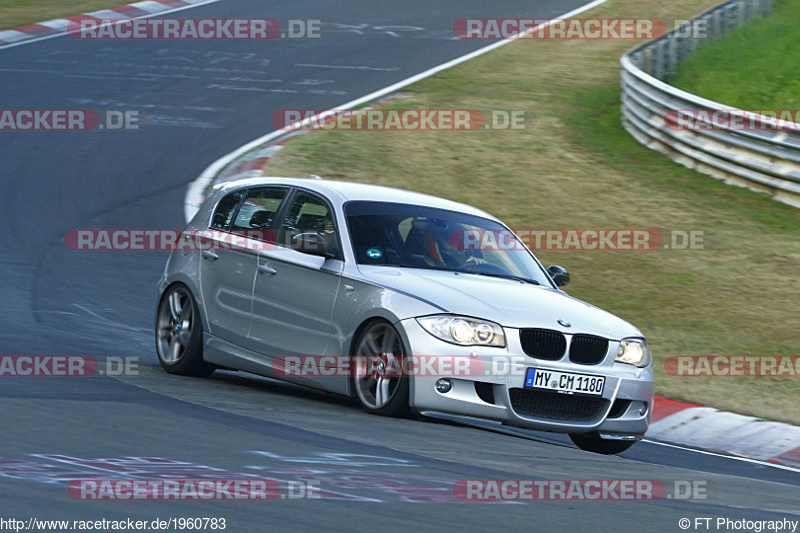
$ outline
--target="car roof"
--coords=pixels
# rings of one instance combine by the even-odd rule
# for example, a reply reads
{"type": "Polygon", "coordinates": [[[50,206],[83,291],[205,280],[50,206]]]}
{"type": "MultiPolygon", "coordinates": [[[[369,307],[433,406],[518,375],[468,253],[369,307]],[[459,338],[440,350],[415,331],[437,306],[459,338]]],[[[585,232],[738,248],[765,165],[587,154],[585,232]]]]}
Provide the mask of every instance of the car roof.
{"type": "Polygon", "coordinates": [[[469,205],[426,194],[389,187],[354,182],[322,179],[315,177],[308,178],[261,177],[247,179],[216,185],[215,190],[222,190],[223,194],[240,188],[271,185],[282,185],[303,188],[321,193],[330,200],[341,205],[349,201],[370,201],[400,203],[450,210],[496,220],[495,217],[479,209],[469,205]]]}

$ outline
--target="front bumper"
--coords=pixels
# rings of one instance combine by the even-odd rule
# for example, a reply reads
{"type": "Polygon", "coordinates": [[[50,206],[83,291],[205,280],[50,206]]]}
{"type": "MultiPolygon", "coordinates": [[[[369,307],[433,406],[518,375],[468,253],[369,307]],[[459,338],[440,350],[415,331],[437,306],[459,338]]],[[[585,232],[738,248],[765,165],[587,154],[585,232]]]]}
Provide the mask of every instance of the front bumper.
{"type": "Polygon", "coordinates": [[[503,348],[472,346],[463,347],[444,342],[426,332],[414,318],[398,322],[398,329],[411,353],[417,356],[453,356],[469,358],[466,372],[455,372],[446,376],[453,386],[448,393],[439,393],[434,386],[441,375],[414,375],[410,382],[410,406],[417,412],[430,411],[481,418],[530,429],[568,433],[582,433],[596,431],[609,436],[643,436],[649,424],[654,390],[653,367],[640,368],[612,361],[620,343],[610,340],[606,359],[598,365],[575,364],[566,359],[556,361],[543,361],[525,355],[519,340],[519,330],[505,327],[507,346],[503,348]],[[525,372],[528,367],[606,376],[603,396],[589,397],[523,388],[525,372]]]}

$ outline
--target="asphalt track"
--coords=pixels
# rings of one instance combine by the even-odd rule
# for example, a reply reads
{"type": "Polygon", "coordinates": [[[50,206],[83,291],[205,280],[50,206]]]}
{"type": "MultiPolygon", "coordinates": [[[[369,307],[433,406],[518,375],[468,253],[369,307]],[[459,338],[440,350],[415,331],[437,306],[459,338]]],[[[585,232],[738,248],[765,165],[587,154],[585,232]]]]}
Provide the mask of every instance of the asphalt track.
{"type": "Polygon", "coordinates": [[[12,356],[49,354],[139,357],[139,374],[118,378],[2,378],[0,385],[0,518],[69,520],[225,517],[228,531],[319,530],[407,531],[413,529],[575,531],[679,531],[679,518],[800,519],[800,478],[798,472],[644,442],[617,458],[580,452],[561,436],[473,426],[438,420],[394,420],[365,415],[352,401],[224,371],[207,381],[169,376],[156,367],[151,328],[156,296],[155,284],[166,257],[162,252],[74,252],[64,247],[64,233],[75,228],[179,228],[182,222],[186,186],[213,160],[272,129],[268,118],[275,109],[332,108],[483,46],[487,42],[452,40],[452,22],[463,17],[557,16],[578,6],[582,1],[442,2],[382,1],[358,2],[224,0],[173,15],[184,17],[256,17],[321,19],[331,23],[324,39],[268,42],[84,41],[61,37],[0,51],[2,109],[107,109],[140,111],[148,122],[140,131],[42,132],[0,133],[0,279],[0,353],[12,356]],[[327,492],[324,499],[281,499],[271,502],[92,502],[73,501],[64,490],[68,479],[171,476],[189,473],[214,477],[260,476],[288,481],[314,479],[327,492]],[[521,504],[462,503],[454,499],[451,485],[459,479],[588,479],[607,478],[699,481],[709,487],[707,499],[655,501],[541,502],[521,504]],[[164,461],[124,459],[133,457],[160,458],[164,461]]]}

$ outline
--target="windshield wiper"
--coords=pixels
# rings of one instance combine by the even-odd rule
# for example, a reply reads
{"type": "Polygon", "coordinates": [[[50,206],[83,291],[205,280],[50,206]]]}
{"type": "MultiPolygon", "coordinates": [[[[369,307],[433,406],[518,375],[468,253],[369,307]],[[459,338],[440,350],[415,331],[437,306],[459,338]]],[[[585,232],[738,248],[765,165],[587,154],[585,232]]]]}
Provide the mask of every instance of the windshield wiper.
{"type": "Polygon", "coordinates": [[[401,263],[378,265],[381,266],[389,266],[405,268],[422,269],[440,271],[450,272],[454,272],[456,271],[448,268],[440,268],[435,266],[414,264],[399,262],[401,263]]]}
{"type": "Polygon", "coordinates": [[[535,285],[541,285],[541,283],[536,280],[529,279],[524,277],[508,274],[500,274],[481,272],[463,271],[459,271],[459,272],[484,276],[506,279],[518,281],[535,285]]]}
{"type": "Polygon", "coordinates": [[[393,265],[383,265],[386,266],[393,266],[405,268],[423,269],[444,272],[449,272],[478,275],[518,281],[539,286],[542,284],[539,281],[523,277],[510,274],[500,274],[475,271],[469,271],[456,269],[435,267],[436,266],[427,266],[415,265],[401,262],[393,265]]]}

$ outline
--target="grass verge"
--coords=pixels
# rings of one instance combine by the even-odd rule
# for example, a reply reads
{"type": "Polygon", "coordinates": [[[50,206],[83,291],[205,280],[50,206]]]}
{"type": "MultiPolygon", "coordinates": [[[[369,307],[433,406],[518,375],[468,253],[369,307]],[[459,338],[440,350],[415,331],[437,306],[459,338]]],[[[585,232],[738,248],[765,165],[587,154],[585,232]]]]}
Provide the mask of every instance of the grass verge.
{"type": "Polygon", "coordinates": [[[117,0],[0,0],[0,30],[13,28],[29,24],[70,16],[125,4],[127,1],[117,0]]]}
{"type": "Polygon", "coordinates": [[[800,63],[800,34],[797,30],[797,22],[800,18],[800,0],[785,0],[777,3],[771,17],[760,18],[700,48],[681,65],[671,83],[684,90],[730,106],[742,109],[797,109],[800,105],[800,74],[796,66],[800,63]]]}
{"type": "MultiPolygon", "coordinates": [[[[800,355],[800,283],[796,280],[800,252],[800,211],[759,195],[695,173],[636,143],[619,124],[619,56],[634,44],[630,41],[539,41],[521,40],[407,88],[414,96],[383,104],[400,108],[525,109],[537,112],[537,126],[522,131],[414,132],[315,131],[295,138],[269,162],[268,175],[319,175],[421,191],[473,204],[494,214],[515,228],[646,228],[706,231],[707,249],[687,251],[622,252],[604,251],[542,251],[537,254],[544,264],[558,263],[568,268],[574,276],[568,293],[604,308],[636,324],[648,337],[654,354],[658,394],[764,418],[800,424],[798,381],[792,378],[690,378],[665,375],[663,362],[669,355],[800,355]]],[[[715,4],[717,0],[661,2],[657,0],[613,0],[580,17],[657,17],[665,20],[686,19],[715,4]]]]}

